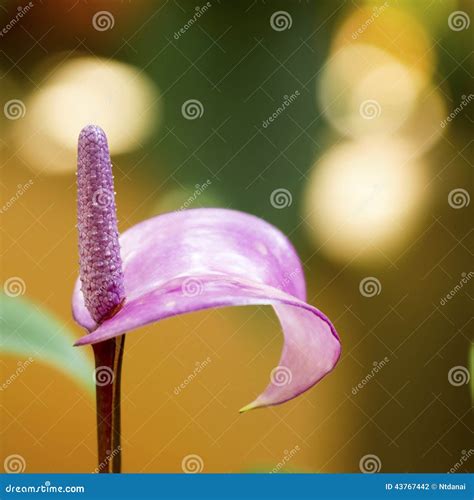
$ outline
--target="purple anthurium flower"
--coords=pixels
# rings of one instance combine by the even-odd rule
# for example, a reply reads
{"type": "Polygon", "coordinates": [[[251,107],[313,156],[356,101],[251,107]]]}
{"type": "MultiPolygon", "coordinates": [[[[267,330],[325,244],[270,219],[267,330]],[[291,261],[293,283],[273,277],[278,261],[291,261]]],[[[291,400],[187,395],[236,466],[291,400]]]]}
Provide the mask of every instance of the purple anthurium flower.
{"type": "MultiPolygon", "coordinates": [[[[75,320],[89,331],[76,345],[93,344],[96,357],[96,366],[104,363],[113,369],[117,380],[125,332],[176,315],[216,307],[250,305],[272,305],[280,321],[284,335],[283,352],[278,366],[272,372],[269,383],[263,393],[240,411],[286,402],[307,390],[333,369],[340,355],[340,341],[334,327],[323,313],[306,302],[305,282],[300,260],[290,242],[279,230],[255,216],[227,209],[197,209],[168,213],[144,221],[118,236],[110,158],[105,133],[98,126],[86,126],[79,136],[78,161],[78,218],[80,261],[80,276],[73,294],[73,312],[75,320]]],[[[114,445],[113,436],[106,446],[114,445]]],[[[111,388],[113,395],[105,400],[118,396],[111,388]]],[[[98,405],[105,403],[98,397],[98,405]]]]}

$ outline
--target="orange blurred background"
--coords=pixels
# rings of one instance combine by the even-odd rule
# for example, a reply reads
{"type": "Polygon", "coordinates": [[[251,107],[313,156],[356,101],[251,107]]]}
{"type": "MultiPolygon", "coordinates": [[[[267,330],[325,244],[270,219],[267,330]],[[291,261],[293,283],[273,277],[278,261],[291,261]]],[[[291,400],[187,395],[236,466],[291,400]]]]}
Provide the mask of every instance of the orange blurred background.
{"type": "MultiPolygon", "coordinates": [[[[248,211],[272,222],[291,238],[303,260],[308,284],[308,301],[327,313],[342,336],[343,355],[335,370],[312,390],[283,405],[241,415],[237,412],[266,386],[271,369],[278,363],[282,342],[279,324],[270,307],[253,307],[213,310],[172,318],[127,335],[123,379],[123,472],[181,472],[184,457],[198,455],[206,472],[336,472],[364,472],[363,459],[374,455],[381,472],[439,472],[472,470],[470,461],[459,463],[472,443],[469,354],[473,283],[458,284],[472,272],[472,219],[469,215],[472,156],[472,3],[454,0],[409,2],[211,2],[198,6],[191,2],[43,2],[23,11],[10,1],[2,7],[2,106],[0,143],[2,204],[1,217],[2,284],[14,277],[23,282],[22,297],[53,316],[78,339],[83,333],[71,318],[71,294],[78,272],[75,193],[75,145],[80,127],[91,121],[103,126],[110,139],[121,231],[152,215],[180,208],[208,178],[213,183],[193,200],[192,206],[222,206],[248,211]],[[173,391],[206,359],[206,365],[179,395],[173,391]],[[283,192],[283,206],[274,206],[272,195],[283,192]],[[184,105],[191,100],[197,108],[197,118],[184,105]],[[453,368],[462,374],[461,384],[452,381],[453,368]],[[375,291],[363,288],[368,278],[375,291]]],[[[50,363],[33,362],[1,394],[0,458],[21,455],[27,472],[91,472],[96,468],[95,401],[92,393],[50,363]]],[[[28,355],[16,356],[4,348],[0,360],[2,380],[7,380],[28,355]]]]}

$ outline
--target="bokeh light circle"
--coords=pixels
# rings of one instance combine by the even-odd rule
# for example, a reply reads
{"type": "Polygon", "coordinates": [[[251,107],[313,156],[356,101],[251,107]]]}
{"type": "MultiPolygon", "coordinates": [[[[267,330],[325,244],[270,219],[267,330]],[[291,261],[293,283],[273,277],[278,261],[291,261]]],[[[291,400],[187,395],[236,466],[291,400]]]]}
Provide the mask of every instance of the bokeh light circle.
{"type": "Polygon", "coordinates": [[[376,134],[394,133],[407,119],[414,107],[423,82],[419,74],[398,61],[388,53],[374,46],[360,43],[345,47],[333,55],[327,62],[318,83],[317,91],[320,108],[332,126],[342,134],[354,137],[361,137],[376,134]]]}
{"type": "Polygon", "coordinates": [[[32,168],[42,173],[62,173],[75,171],[75,159],[78,133],[85,125],[93,123],[102,127],[107,133],[111,154],[129,153],[140,146],[156,128],[159,118],[159,92],[151,80],[133,66],[118,61],[88,57],[76,57],[56,67],[44,78],[44,83],[28,97],[25,104],[29,112],[14,131],[14,137],[23,160],[32,168]]]}
{"type": "Polygon", "coordinates": [[[338,260],[351,261],[355,258],[374,260],[383,259],[385,254],[402,244],[411,233],[425,197],[426,173],[423,165],[412,159],[403,143],[386,139],[378,140],[349,141],[334,147],[315,165],[307,190],[305,200],[305,222],[317,249],[338,260]]]}

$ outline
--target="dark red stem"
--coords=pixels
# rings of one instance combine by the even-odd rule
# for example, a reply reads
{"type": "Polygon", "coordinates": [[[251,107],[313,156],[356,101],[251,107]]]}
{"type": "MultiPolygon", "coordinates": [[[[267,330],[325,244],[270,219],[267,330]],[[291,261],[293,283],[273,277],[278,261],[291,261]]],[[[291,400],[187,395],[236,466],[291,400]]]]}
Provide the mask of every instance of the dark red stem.
{"type": "Polygon", "coordinates": [[[96,369],[95,373],[96,387],[97,423],[98,439],[98,466],[95,472],[102,473],[121,473],[121,412],[120,397],[121,375],[125,335],[93,345],[96,369]]]}

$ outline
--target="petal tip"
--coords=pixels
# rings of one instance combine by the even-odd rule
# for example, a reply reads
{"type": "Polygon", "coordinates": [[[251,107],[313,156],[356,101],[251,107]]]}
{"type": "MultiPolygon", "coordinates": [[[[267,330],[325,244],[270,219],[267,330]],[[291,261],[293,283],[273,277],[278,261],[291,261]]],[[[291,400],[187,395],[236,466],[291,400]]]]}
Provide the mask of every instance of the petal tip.
{"type": "Polygon", "coordinates": [[[75,347],[80,347],[84,345],[88,344],[87,339],[87,337],[83,337],[79,339],[72,345],[75,347]]]}
{"type": "Polygon", "coordinates": [[[265,406],[258,402],[258,399],[250,403],[239,409],[239,413],[241,413],[242,414],[254,409],[259,408],[263,406],[265,406]]]}

